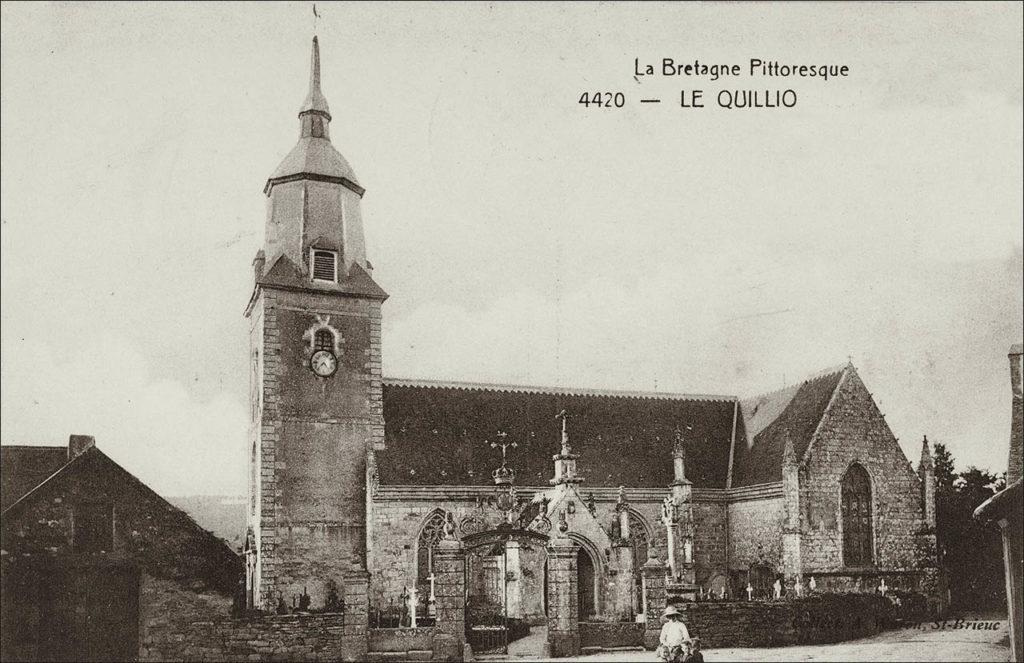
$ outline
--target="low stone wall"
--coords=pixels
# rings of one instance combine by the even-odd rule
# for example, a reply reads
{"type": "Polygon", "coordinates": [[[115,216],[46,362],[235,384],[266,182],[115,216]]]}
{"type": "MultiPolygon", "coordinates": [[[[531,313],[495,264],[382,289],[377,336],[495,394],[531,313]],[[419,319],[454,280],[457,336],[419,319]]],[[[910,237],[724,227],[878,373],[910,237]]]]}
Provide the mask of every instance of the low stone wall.
{"type": "Polygon", "coordinates": [[[607,649],[625,647],[642,647],[645,624],[632,622],[621,623],[611,622],[579,622],[579,629],[581,650],[607,649]]]}
{"type": "Polygon", "coordinates": [[[290,661],[294,660],[319,661],[352,660],[354,639],[365,639],[365,632],[359,633],[358,627],[346,627],[342,614],[299,614],[295,615],[264,615],[252,617],[228,618],[191,622],[186,625],[150,626],[140,652],[140,660],[160,661],[175,660],[204,661],[290,661]]]}
{"type": "Polygon", "coordinates": [[[369,650],[366,658],[371,661],[384,660],[431,660],[433,653],[433,641],[437,630],[433,627],[420,627],[416,628],[385,628],[369,630],[369,650]]]}
{"type": "Polygon", "coordinates": [[[799,599],[776,601],[741,601],[685,603],[679,605],[691,635],[700,638],[702,648],[759,647],[827,643],[868,636],[896,625],[897,610],[892,601],[886,597],[870,594],[823,594],[799,599]]]}

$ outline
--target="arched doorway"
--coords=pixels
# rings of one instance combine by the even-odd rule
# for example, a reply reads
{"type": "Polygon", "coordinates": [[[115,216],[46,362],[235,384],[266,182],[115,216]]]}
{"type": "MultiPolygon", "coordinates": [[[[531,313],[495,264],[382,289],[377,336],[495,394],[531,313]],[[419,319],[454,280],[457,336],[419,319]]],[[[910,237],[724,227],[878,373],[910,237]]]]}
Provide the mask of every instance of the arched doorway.
{"type": "Polygon", "coordinates": [[[581,546],[577,552],[577,581],[578,603],[578,617],[580,621],[585,621],[593,618],[596,614],[596,576],[594,560],[586,549],[581,546]]]}

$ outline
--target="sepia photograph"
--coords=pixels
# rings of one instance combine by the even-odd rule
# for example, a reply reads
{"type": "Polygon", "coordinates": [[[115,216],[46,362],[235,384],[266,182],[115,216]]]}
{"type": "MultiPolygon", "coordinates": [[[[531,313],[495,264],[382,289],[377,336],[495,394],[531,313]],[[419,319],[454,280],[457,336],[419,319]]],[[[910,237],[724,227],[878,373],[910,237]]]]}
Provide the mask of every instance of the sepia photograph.
{"type": "Polygon", "coordinates": [[[0,661],[1024,661],[1024,517],[1024,4],[955,2],[18,2],[1,0],[0,21],[0,661]]]}

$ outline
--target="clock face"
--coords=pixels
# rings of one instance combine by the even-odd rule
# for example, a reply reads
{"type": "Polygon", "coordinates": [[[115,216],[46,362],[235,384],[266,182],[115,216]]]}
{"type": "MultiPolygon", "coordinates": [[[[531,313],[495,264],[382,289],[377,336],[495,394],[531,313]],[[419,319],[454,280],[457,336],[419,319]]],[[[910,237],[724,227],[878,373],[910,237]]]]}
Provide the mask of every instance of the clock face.
{"type": "Polygon", "coordinates": [[[311,368],[316,375],[323,377],[328,377],[334,374],[337,368],[337,359],[334,354],[327,350],[319,350],[312,355],[310,362],[311,368]]]}

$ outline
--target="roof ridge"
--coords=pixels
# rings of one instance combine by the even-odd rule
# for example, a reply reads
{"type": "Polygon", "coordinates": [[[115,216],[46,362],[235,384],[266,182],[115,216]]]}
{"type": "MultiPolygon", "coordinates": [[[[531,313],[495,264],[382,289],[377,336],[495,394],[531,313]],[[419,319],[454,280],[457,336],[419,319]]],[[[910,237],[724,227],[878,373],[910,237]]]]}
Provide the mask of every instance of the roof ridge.
{"type": "Polygon", "coordinates": [[[800,381],[791,383],[779,388],[769,391],[759,393],[739,400],[748,402],[770,396],[773,396],[787,390],[802,386],[806,382],[819,379],[840,373],[852,367],[852,363],[847,362],[843,364],[834,365],[809,374],[800,381]]]}
{"type": "Polygon", "coordinates": [[[539,393],[557,395],[568,395],[668,400],[694,400],[734,402],[739,398],[732,395],[688,394],[673,392],[652,392],[602,389],[582,387],[578,388],[546,386],[447,381],[406,378],[384,377],[383,383],[396,386],[487,391],[499,391],[517,393],[539,393]]]}
{"type": "Polygon", "coordinates": [[[5,508],[2,513],[7,514],[20,505],[27,502],[58,476],[64,474],[82,463],[84,459],[99,455],[127,476],[130,480],[176,512],[183,516],[194,526],[207,535],[214,538],[227,547],[233,555],[234,551],[228,543],[211,531],[204,528],[184,509],[175,505],[107,455],[96,446],[92,446],[68,461],[24,495],[5,508]]]}

